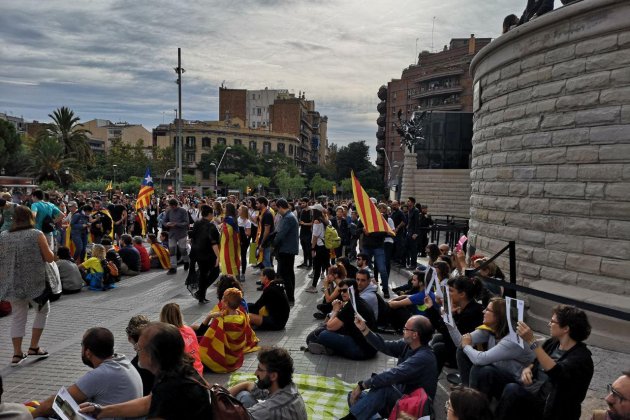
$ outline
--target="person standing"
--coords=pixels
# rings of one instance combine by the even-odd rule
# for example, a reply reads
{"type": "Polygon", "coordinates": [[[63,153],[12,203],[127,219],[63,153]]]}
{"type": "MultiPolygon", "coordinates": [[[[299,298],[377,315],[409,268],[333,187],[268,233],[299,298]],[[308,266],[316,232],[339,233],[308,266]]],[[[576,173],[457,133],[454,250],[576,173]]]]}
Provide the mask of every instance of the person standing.
{"type": "Polygon", "coordinates": [[[312,213],[308,206],[308,198],[304,198],[300,201],[301,211],[299,216],[300,234],[300,242],[302,247],[304,258],[303,263],[297,266],[300,268],[311,268],[313,263],[313,258],[311,254],[311,242],[313,221],[312,218],[312,213]]]}
{"type": "Polygon", "coordinates": [[[54,229],[50,231],[48,226],[44,226],[44,221],[46,217],[50,217],[54,223],[61,219],[62,215],[59,209],[55,205],[44,200],[44,195],[43,191],[38,189],[32,192],[32,198],[33,202],[31,206],[31,210],[35,219],[35,228],[43,232],[51,249],[54,250],[54,229]]]}
{"type": "Polygon", "coordinates": [[[403,212],[401,211],[399,202],[395,200],[391,203],[392,212],[391,217],[395,227],[394,229],[396,234],[394,241],[394,248],[393,257],[396,262],[402,265],[405,265],[405,247],[406,231],[405,233],[406,218],[403,212]]]}
{"type": "Polygon", "coordinates": [[[184,262],[184,270],[187,271],[189,267],[189,258],[187,250],[187,238],[189,226],[189,215],[185,208],[179,207],[179,202],[174,198],[169,200],[169,208],[163,220],[163,226],[168,227],[169,237],[169,250],[171,261],[171,269],[166,273],[172,275],[177,273],[177,253],[178,247],[184,262]]]}
{"type": "MultiPolygon", "coordinates": [[[[86,252],[88,235],[88,229],[90,225],[88,214],[93,210],[89,205],[84,205],[81,209],[77,210],[72,214],[70,222],[70,236],[72,243],[73,241],[75,251],[73,256],[78,265],[83,261],[86,252]]],[[[71,209],[76,208],[76,203],[72,202],[71,201],[70,206],[71,209]]]]}
{"type": "Polygon", "coordinates": [[[9,231],[12,225],[15,209],[17,206],[16,204],[11,202],[11,195],[8,193],[2,193],[0,196],[0,232],[9,231]]]}
{"type": "Polygon", "coordinates": [[[147,233],[151,233],[157,236],[158,232],[158,216],[160,211],[156,197],[153,197],[149,206],[147,209],[148,221],[147,229],[147,233]]]}
{"type": "Polygon", "coordinates": [[[421,205],[421,209],[419,215],[419,242],[418,244],[422,257],[426,257],[426,253],[425,249],[428,244],[429,240],[428,236],[430,231],[431,227],[434,223],[431,217],[428,213],[428,205],[421,205]]]}
{"type": "Polygon", "coordinates": [[[329,266],[330,260],[329,255],[330,255],[329,251],[325,246],[324,240],[326,227],[328,224],[328,220],[324,214],[324,209],[322,205],[318,203],[308,208],[312,210],[313,218],[313,225],[311,243],[311,253],[313,260],[312,286],[304,290],[309,293],[317,293],[317,289],[316,287],[320,277],[320,274],[325,273],[329,266]]]}
{"type": "Polygon", "coordinates": [[[239,216],[237,220],[239,229],[240,243],[241,269],[241,276],[239,277],[241,282],[245,282],[245,277],[248,259],[248,251],[252,230],[252,224],[249,218],[248,207],[243,203],[239,208],[239,216]]]}
{"type": "MultiPolygon", "coordinates": [[[[414,197],[409,197],[407,203],[408,210],[407,217],[407,227],[406,234],[407,242],[406,240],[407,250],[406,265],[408,269],[416,269],[417,265],[417,260],[418,250],[417,239],[419,235],[419,212],[415,205],[416,201],[414,197]]],[[[422,250],[424,253],[424,248],[422,250]]]]}
{"type": "Polygon", "coordinates": [[[219,233],[216,227],[212,222],[213,216],[213,211],[211,207],[207,205],[202,205],[200,209],[201,215],[201,219],[194,223],[191,233],[191,252],[190,259],[199,266],[199,282],[198,289],[194,296],[201,303],[207,303],[206,294],[207,288],[215,281],[218,276],[220,271],[219,266],[219,244],[220,240],[219,233]]]}
{"type": "Polygon", "coordinates": [[[225,214],[222,223],[218,226],[221,230],[220,245],[220,269],[222,274],[231,275],[238,278],[240,267],[240,240],[237,220],[236,208],[233,203],[228,202],[225,206],[225,214]]]}
{"type": "Polygon", "coordinates": [[[9,232],[0,232],[0,296],[0,300],[8,300],[12,303],[13,316],[11,334],[14,351],[11,365],[16,366],[20,364],[29,356],[40,358],[48,357],[48,353],[39,347],[39,341],[45,327],[49,311],[49,305],[48,301],[41,305],[32,301],[43,293],[45,288],[45,277],[46,263],[54,262],[54,256],[43,233],[33,228],[35,224],[33,214],[30,209],[24,206],[18,206],[15,210],[12,228],[9,232]],[[28,354],[22,353],[22,343],[25,331],[28,309],[32,302],[35,309],[35,319],[33,323],[31,341],[28,354]]]}
{"type": "Polygon", "coordinates": [[[117,196],[115,196],[112,201],[110,212],[113,222],[114,240],[119,241],[121,236],[125,233],[125,229],[127,221],[127,207],[120,203],[120,198],[117,196]]]}
{"type": "Polygon", "coordinates": [[[278,274],[284,283],[286,293],[291,306],[295,303],[294,293],[295,287],[295,277],[294,266],[295,256],[299,251],[299,243],[298,222],[294,214],[290,211],[288,202],[282,198],[277,200],[277,207],[281,217],[276,233],[274,241],[274,246],[278,251],[277,257],[278,263],[278,274]]]}
{"type": "Polygon", "coordinates": [[[263,264],[264,268],[268,268],[272,267],[271,256],[271,247],[268,239],[270,234],[274,231],[274,219],[272,214],[268,207],[269,202],[267,198],[263,196],[257,198],[257,208],[259,212],[259,217],[258,230],[259,240],[257,244],[259,251],[263,253],[263,264]]]}

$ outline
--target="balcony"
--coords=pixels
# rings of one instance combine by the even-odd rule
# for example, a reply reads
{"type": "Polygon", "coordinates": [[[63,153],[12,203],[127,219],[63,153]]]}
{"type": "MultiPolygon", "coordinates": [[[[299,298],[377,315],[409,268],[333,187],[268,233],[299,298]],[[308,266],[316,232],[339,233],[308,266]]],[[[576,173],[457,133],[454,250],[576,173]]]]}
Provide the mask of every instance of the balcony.
{"type": "Polygon", "coordinates": [[[455,93],[459,93],[463,91],[462,85],[457,85],[459,86],[443,87],[435,88],[430,90],[426,90],[415,94],[410,97],[413,99],[425,98],[429,97],[450,94],[455,93]]]}
{"type": "Polygon", "coordinates": [[[435,79],[443,78],[444,77],[460,75],[464,74],[464,69],[460,68],[456,68],[458,69],[454,69],[428,74],[418,78],[413,82],[419,83],[435,79]]]}
{"type": "Polygon", "coordinates": [[[419,108],[420,111],[457,111],[462,109],[462,104],[459,102],[455,103],[453,103],[445,104],[421,106],[419,108]]]}

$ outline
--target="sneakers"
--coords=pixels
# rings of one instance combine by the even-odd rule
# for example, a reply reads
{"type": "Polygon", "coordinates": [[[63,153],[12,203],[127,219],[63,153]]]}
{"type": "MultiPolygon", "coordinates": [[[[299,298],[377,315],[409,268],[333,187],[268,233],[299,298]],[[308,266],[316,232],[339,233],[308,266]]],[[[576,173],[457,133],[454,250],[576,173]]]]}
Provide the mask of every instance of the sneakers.
{"type": "Polygon", "coordinates": [[[308,277],[312,279],[314,277],[314,273],[312,271],[309,275],[308,273],[308,277]]]}
{"type": "Polygon", "coordinates": [[[384,299],[390,299],[390,295],[388,291],[384,291],[383,294],[384,299]]]}
{"type": "Polygon", "coordinates": [[[313,286],[311,286],[304,290],[306,291],[304,292],[316,294],[317,292],[317,288],[313,286]]]}
{"type": "Polygon", "coordinates": [[[326,318],[326,315],[321,312],[317,312],[313,314],[313,316],[315,319],[322,320],[326,318]]]}
{"type": "Polygon", "coordinates": [[[189,262],[185,262],[184,261],[183,266],[184,271],[188,271],[189,267],[190,267],[190,263],[189,262]]]}
{"type": "Polygon", "coordinates": [[[177,269],[176,268],[172,268],[167,271],[167,275],[173,275],[177,273],[177,269]]]}
{"type": "Polygon", "coordinates": [[[308,344],[308,350],[311,354],[320,355],[333,355],[334,353],[332,350],[318,343],[312,342],[308,344]]]}

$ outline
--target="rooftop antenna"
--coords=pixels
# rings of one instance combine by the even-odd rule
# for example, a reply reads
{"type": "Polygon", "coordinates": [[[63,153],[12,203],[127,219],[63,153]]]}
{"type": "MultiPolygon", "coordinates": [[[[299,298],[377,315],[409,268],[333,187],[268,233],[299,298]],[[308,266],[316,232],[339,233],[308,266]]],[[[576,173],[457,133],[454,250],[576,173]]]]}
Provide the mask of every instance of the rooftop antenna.
{"type": "Polygon", "coordinates": [[[417,65],[418,59],[418,42],[419,38],[416,38],[415,41],[415,56],[414,61],[417,65]]]}
{"type": "Polygon", "coordinates": [[[435,52],[434,47],[434,33],[435,21],[436,17],[434,15],[433,19],[432,30],[431,47],[431,52],[435,52]]]}

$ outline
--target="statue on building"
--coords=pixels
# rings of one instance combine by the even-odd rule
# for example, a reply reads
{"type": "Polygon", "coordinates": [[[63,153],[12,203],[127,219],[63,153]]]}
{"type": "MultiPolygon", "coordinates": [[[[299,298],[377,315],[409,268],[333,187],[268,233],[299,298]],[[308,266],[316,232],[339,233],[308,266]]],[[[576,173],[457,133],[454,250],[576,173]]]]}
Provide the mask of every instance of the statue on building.
{"type": "Polygon", "coordinates": [[[424,140],[422,122],[425,117],[427,112],[414,111],[409,119],[405,121],[402,120],[402,110],[398,110],[398,123],[394,123],[396,130],[401,137],[401,147],[406,147],[409,152],[413,152],[415,146],[421,145],[424,140]]]}

